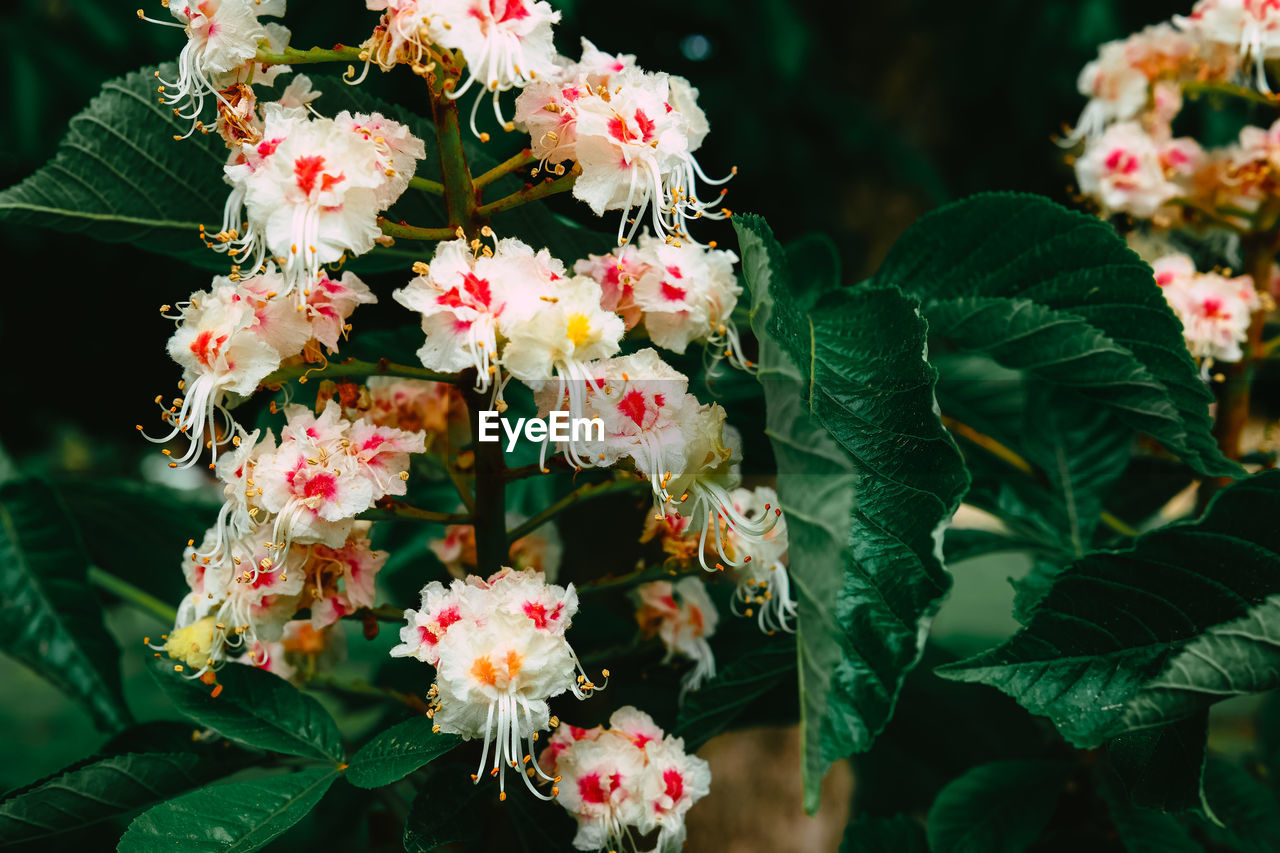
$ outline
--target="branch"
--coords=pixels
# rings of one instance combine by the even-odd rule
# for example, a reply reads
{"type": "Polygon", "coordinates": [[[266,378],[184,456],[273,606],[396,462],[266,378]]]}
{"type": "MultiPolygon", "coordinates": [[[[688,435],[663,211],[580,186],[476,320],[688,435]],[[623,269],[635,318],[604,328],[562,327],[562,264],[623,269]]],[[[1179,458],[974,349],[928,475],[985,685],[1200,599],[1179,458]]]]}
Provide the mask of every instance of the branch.
{"type": "Polygon", "coordinates": [[[422,509],[390,498],[384,498],[377,503],[375,508],[361,513],[356,517],[362,520],[389,520],[397,518],[409,518],[442,524],[471,524],[474,520],[471,515],[460,513],[445,513],[422,509]]]}
{"type": "Polygon", "coordinates": [[[412,177],[408,185],[412,188],[438,196],[443,196],[444,192],[444,186],[442,183],[424,178],[412,177]]]}
{"type": "Polygon", "coordinates": [[[451,383],[458,382],[457,375],[440,373],[417,367],[397,364],[384,360],[374,363],[351,359],[345,362],[331,362],[319,367],[308,364],[293,365],[281,368],[264,378],[259,385],[266,387],[278,386],[287,381],[294,380],[304,383],[312,378],[362,378],[372,376],[398,376],[406,378],[451,383]]]}
{"type": "Polygon", "coordinates": [[[517,192],[479,207],[476,212],[480,217],[488,217],[552,195],[571,190],[578,176],[581,172],[581,167],[576,164],[567,174],[559,178],[534,185],[529,185],[517,192]]]}
{"type": "Polygon", "coordinates": [[[679,570],[662,567],[646,567],[620,576],[592,581],[576,585],[581,597],[620,587],[626,587],[654,580],[665,580],[686,575],[701,573],[701,569],[696,566],[692,569],[679,570]]]}
{"type": "Polygon", "coordinates": [[[124,580],[95,566],[90,566],[87,571],[88,580],[94,585],[112,594],[140,610],[151,614],[167,625],[174,625],[178,611],[165,602],[124,580]]]}
{"type": "Polygon", "coordinates": [[[953,418],[943,415],[942,419],[943,425],[953,432],[963,437],[1000,459],[1028,475],[1033,474],[1034,470],[1030,463],[1011,449],[994,439],[953,418]]]}
{"type": "Polygon", "coordinates": [[[623,492],[643,488],[649,488],[648,481],[629,478],[613,480],[601,483],[587,484],[576,489],[553,504],[520,524],[507,533],[509,541],[514,541],[530,533],[575,503],[604,496],[608,494],[623,492]]]}
{"type": "Polygon", "coordinates": [[[502,163],[476,177],[473,182],[476,188],[482,188],[506,175],[519,169],[535,161],[530,149],[526,148],[502,163]]]}
{"type": "Polygon", "coordinates": [[[378,225],[384,235],[397,238],[431,241],[443,241],[455,239],[457,229],[449,227],[427,228],[400,223],[395,223],[382,217],[378,217],[378,225]]]}
{"type": "Polygon", "coordinates": [[[308,50],[300,50],[287,46],[281,54],[259,49],[254,58],[255,63],[266,65],[285,65],[312,64],[328,62],[353,62],[360,61],[361,52],[359,48],[336,45],[332,50],[315,47],[308,50]]]}
{"type": "Polygon", "coordinates": [[[1229,83],[1218,83],[1203,81],[1187,81],[1182,84],[1183,92],[1193,96],[1204,94],[1218,94],[1232,97],[1236,97],[1275,108],[1280,107],[1280,97],[1259,92],[1251,88],[1229,83]]]}

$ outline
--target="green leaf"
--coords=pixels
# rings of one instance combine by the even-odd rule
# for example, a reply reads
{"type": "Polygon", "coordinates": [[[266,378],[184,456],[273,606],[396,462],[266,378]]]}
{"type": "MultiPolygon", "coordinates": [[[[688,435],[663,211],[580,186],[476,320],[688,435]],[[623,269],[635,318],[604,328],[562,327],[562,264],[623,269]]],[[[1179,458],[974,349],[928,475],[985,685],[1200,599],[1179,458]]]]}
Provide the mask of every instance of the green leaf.
{"type": "MultiPolygon", "coordinates": [[[[576,832],[576,823],[566,810],[556,804],[543,802],[529,793],[523,784],[516,780],[516,784],[509,789],[505,807],[510,809],[518,840],[525,853],[545,853],[549,851],[568,851],[572,849],[572,841],[576,832]]],[[[497,794],[490,789],[490,795],[496,798],[497,794]]]]}
{"type": "Polygon", "coordinates": [[[789,637],[775,637],[758,651],[745,655],[719,671],[716,677],[698,690],[689,694],[679,713],[676,734],[685,739],[687,751],[692,752],[731,725],[753,701],[776,690],[794,676],[796,664],[796,645],[789,637]]]}
{"type": "Polygon", "coordinates": [[[994,762],[976,767],[944,788],[939,794],[928,816],[928,842],[933,853],[1022,853],[1037,839],[1052,815],[1065,785],[1073,772],[1072,765],[1065,762],[1028,760],[994,762]]]}
{"type": "Polygon", "coordinates": [[[117,847],[118,853],[151,853],[180,849],[189,853],[247,853],[261,848],[302,819],[320,800],[339,774],[337,768],[321,768],[251,780],[217,784],[198,789],[153,807],[132,822],[117,847]]]}
{"type": "Polygon", "coordinates": [[[5,589],[5,606],[0,609],[0,649],[24,663],[88,709],[101,729],[119,729],[131,720],[121,689],[118,646],[103,625],[102,607],[87,583],[87,559],[76,528],[51,486],[39,480],[17,480],[0,485],[0,588],[5,589]]]}
{"type": "Polygon", "coordinates": [[[217,517],[219,506],[185,492],[158,485],[120,479],[88,478],[55,482],[55,486],[76,523],[93,564],[163,599],[176,601],[189,591],[179,568],[187,541],[192,538],[198,539],[217,517]]]}
{"type": "Polygon", "coordinates": [[[375,788],[395,782],[453,749],[462,741],[456,735],[433,733],[433,721],[425,716],[412,718],[381,732],[354,754],[350,762],[347,778],[350,783],[360,788],[375,788]]]}
{"type": "Polygon", "coordinates": [[[1202,853],[1203,848],[1189,837],[1187,828],[1173,815],[1151,809],[1137,807],[1131,804],[1127,795],[1112,773],[1102,773],[1099,785],[1100,792],[1127,853],[1202,853]]]}
{"type": "Polygon", "coordinates": [[[468,769],[451,767],[448,773],[433,775],[432,783],[421,788],[411,804],[410,812],[404,826],[403,846],[406,853],[425,853],[453,844],[471,844],[479,839],[487,827],[485,818],[477,812],[486,799],[488,777],[477,786],[467,777],[468,769]]]}
{"type": "Polygon", "coordinates": [[[218,680],[223,689],[217,698],[212,697],[210,689],[199,680],[185,678],[173,672],[170,664],[151,666],[151,674],[182,714],[240,744],[266,750],[305,757],[340,762],[344,756],[341,736],[333,719],[318,701],[277,676],[252,666],[229,664],[218,671],[218,680]]]}
{"type": "MultiPolygon", "coordinates": [[[[0,221],[10,226],[33,225],[69,233],[83,233],[106,242],[128,242],[147,250],[175,256],[206,269],[228,271],[232,260],[205,247],[198,233],[201,224],[218,231],[229,189],[222,179],[228,151],[218,134],[197,135],[178,143],[172,137],[186,133],[190,124],[176,118],[156,97],[156,74],[171,80],[177,74],[174,64],[142,69],[106,83],[87,108],[73,118],[53,160],[19,184],[0,193],[0,221]]],[[[498,216],[495,225],[502,237],[515,234],[539,247],[546,246],[569,264],[588,253],[609,251],[610,239],[558,218],[543,205],[531,204],[498,216]]],[[[408,125],[416,136],[427,141],[428,157],[418,165],[418,175],[439,177],[433,126],[428,120],[346,84],[338,76],[311,74],[321,95],[314,105],[328,117],[343,111],[380,112],[408,125]]],[[[434,228],[448,223],[442,199],[410,189],[386,215],[391,219],[434,228]]],[[[406,269],[423,255],[416,240],[377,250],[350,262],[349,267],[360,273],[406,269]]],[[[478,174],[498,164],[490,154],[469,138],[464,143],[473,172],[478,174]]],[[[494,185],[492,199],[520,188],[519,180],[507,178],[494,185]]],[[[269,90],[259,90],[259,97],[270,99],[269,90]]]]}
{"type": "Polygon", "coordinates": [[[1194,716],[1213,703],[1233,695],[1265,691],[1280,685],[1280,613],[1275,596],[1280,595],[1280,528],[1274,521],[1280,511],[1280,473],[1272,470],[1235,483],[1219,492],[1200,520],[1159,529],[1137,538],[1129,549],[1090,553],[1061,572],[1024,630],[994,650],[938,671],[947,678],[988,684],[1004,691],[1033,713],[1049,716],[1062,734],[1077,746],[1091,748],[1120,733],[1159,726],[1194,716]]]}
{"type": "Polygon", "coordinates": [[[1008,367],[1024,369],[1047,382],[1073,388],[1112,410],[1129,425],[1154,437],[1204,475],[1238,477],[1242,469],[1222,455],[1211,435],[1208,405],[1212,401],[1182,341],[1181,326],[1154,282],[1151,270],[1132,253],[1109,225],[1095,218],[1069,211],[1038,196],[988,193],[943,207],[921,218],[897,243],[872,282],[897,285],[920,298],[932,333],[964,349],[983,351],[1008,367]]]}
{"type": "Polygon", "coordinates": [[[968,482],[957,449],[937,417],[932,391],[935,374],[924,360],[924,324],[913,302],[892,289],[828,290],[817,297],[797,289],[770,229],[759,216],[735,216],[745,278],[753,296],[752,327],[760,343],[760,379],[765,388],[768,432],[777,459],[779,500],[788,519],[792,579],[799,605],[798,647],[805,808],[818,808],[820,780],[832,762],[869,747],[891,715],[903,678],[919,659],[930,621],[950,581],[939,560],[941,531],[956,509],[968,482]]]}
{"type": "Polygon", "coordinates": [[[1280,805],[1272,792],[1243,768],[1221,758],[1212,757],[1206,762],[1204,783],[1206,797],[1214,815],[1224,826],[1217,826],[1206,821],[1206,830],[1210,836],[1231,850],[1241,853],[1273,853],[1280,848],[1280,805]]]}
{"type": "Polygon", "coordinates": [[[226,772],[227,766],[192,753],[126,753],[71,769],[0,803],[0,845],[39,841],[145,807],[204,784],[226,772]]]}
{"type": "Polygon", "coordinates": [[[1205,807],[1202,786],[1208,730],[1208,713],[1204,711],[1196,715],[1169,725],[1123,734],[1107,744],[1108,758],[1132,805],[1170,812],[1201,810],[1205,807]]]}
{"type": "Polygon", "coordinates": [[[1044,550],[1046,546],[1042,541],[1033,538],[1013,536],[985,529],[950,528],[945,532],[944,545],[945,562],[950,566],[956,563],[994,553],[1011,552],[1036,552],[1044,550]]]}
{"type": "Polygon", "coordinates": [[[863,817],[847,825],[839,853],[930,853],[924,828],[915,820],[903,814],[887,818],[863,817]]]}

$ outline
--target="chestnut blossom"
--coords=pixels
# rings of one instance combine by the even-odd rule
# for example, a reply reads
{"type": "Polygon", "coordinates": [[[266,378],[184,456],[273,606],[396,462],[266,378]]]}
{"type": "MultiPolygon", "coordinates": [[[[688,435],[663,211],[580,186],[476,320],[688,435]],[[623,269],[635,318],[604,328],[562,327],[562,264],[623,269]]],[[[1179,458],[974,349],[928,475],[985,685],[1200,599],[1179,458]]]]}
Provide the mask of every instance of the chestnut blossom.
{"type": "Polygon", "coordinates": [[[309,117],[303,110],[278,104],[265,105],[262,138],[256,145],[243,144],[224,171],[232,190],[225,208],[222,229],[209,243],[212,248],[230,253],[240,260],[252,257],[251,268],[256,271],[268,255],[281,259],[285,294],[309,290],[320,277],[320,266],[370,251],[381,234],[376,217],[401,194],[419,159],[426,155],[423,144],[397,123],[379,115],[352,115],[345,111],[333,119],[309,117]],[[247,217],[247,224],[241,234],[241,221],[247,217]]]}
{"type": "Polygon", "coordinates": [[[1198,0],[1188,17],[1174,16],[1175,25],[1209,44],[1218,44],[1237,49],[1241,60],[1254,62],[1254,83],[1261,92],[1271,93],[1266,76],[1266,60],[1280,57],[1280,7],[1272,0],[1198,0]]]}
{"type": "Polygon", "coordinates": [[[630,705],[616,710],[609,720],[609,728],[582,729],[566,725],[559,727],[541,758],[543,764],[553,764],[561,778],[555,789],[557,800],[579,823],[573,846],[581,850],[609,849],[629,853],[639,853],[636,838],[658,831],[654,852],[673,853],[682,849],[685,839],[685,816],[694,803],[709,793],[711,777],[708,762],[685,752],[683,739],[665,734],[648,715],[630,705]]]}
{"type": "Polygon", "coordinates": [[[1227,362],[1239,361],[1243,356],[1241,345],[1246,342],[1253,313],[1261,307],[1261,298],[1255,289],[1252,278],[1247,275],[1230,278],[1214,273],[1197,273],[1189,256],[1172,255],[1153,262],[1157,282],[1184,327],[1184,336],[1192,355],[1208,364],[1214,361],[1227,362]]]}
{"type": "MultiPolygon", "coordinates": [[[[776,524],[762,537],[754,538],[741,537],[732,527],[725,530],[726,551],[739,560],[737,567],[738,585],[734,600],[734,613],[740,605],[745,616],[756,615],[760,630],[770,634],[778,631],[793,632],[797,606],[791,597],[786,559],[788,548],[786,519],[778,516],[776,524]]],[[[776,491],[766,486],[752,490],[737,488],[730,495],[736,510],[748,519],[766,518],[778,501],[776,491]]]]}
{"type": "Polygon", "coordinates": [[[656,581],[640,585],[636,592],[639,603],[636,615],[642,634],[646,637],[658,636],[666,650],[665,662],[679,655],[690,660],[694,666],[682,677],[680,702],[689,691],[697,690],[716,673],[715,658],[707,639],[714,634],[718,621],[718,614],[700,578],[687,576],[676,582],[656,581]]]}
{"type": "Polygon", "coordinates": [[[448,588],[435,581],[422,588],[420,609],[404,611],[407,624],[400,632],[401,643],[391,650],[392,657],[412,656],[436,667],[436,679],[429,693],[436,730],[485,741],[479,766],[472,779],[477,782],[486,771],[491,743],[494,757],[488,774],[500,777],[500,797],[505,799],[505,771],[510,766],[537,797],[550,799],[535,788],[533,777],[553,781],[532,758],[537,734],[555,725],[546,700],[569,691],[581,700],[598,688],[587,677],[564,635],[579,604],[574,586],[562,587],[547,583],[538,572],[505,568],[484,581],[474,576],[452,582],[448,588]]]}
{"type": "Polygon", "coordinates": [[[281,17],[285,11],[285,0],[168,0],[165,4],[177,23],[149,19],[139,10],[139,18],[150,22],[184,29],[188,39],[178,58],[178,80],[160,80],[161,101],[173,107],[176,116],[194,121],[192,131],[201,127],[197,121],[208,95],[226,101],[220,90],[235,82],[235,73],[251,62],[257,52],[259,43],[265,40],[283,47],[289,40],[288,30],[276,24],[263,25],[258,18],[262,16],[281,17]]]}
{"type": "Polygon", "coordinates": [[[267,670],[280,677],[292,681],[304,681],[317,670],[330,668],[345,658],[345,635],[340,631],[315,629],[309,620],[293,620],[285,623],[281,638],[272,642],[258,642],[235,661],[267,670]]]}
{"type": "Polygon", "coordinates": [[[689,244],[668,244],[646,234],[640,238],[640,253],[648,268],[635,284],[635,302],[643,310],[645,328],[656,345],[682,354],[691,342],[702,342],[711,347],[713,358],[725,354],[733,365],[748,370],[752,365],[743,355],[739,335],[731,316],[742,290],[732,268],[738,258],[733,252],[689,244]]]}
{"type": "Polygon", "coordinates": [[[648,257],[642,257],[636,245],[626,245],[605,256],[589,255],[587,259],[578,261],[573,268],[575,273],[588,276],[597,282],[602,290],[601,307],[608,311],[616,312],[623,319],[625,328],[629,330],[637,325],[642,317],[642,310],[635,300],[635,285],[649,269],[648,257]]]}
{"type": "MultiPolygon", "coordinates": [[[[190,592],[180,604],[174,628],[165,637],[163,646],[152,646],[180,662],[174,669],[194,679],[219,667],[233,651],[258,649],[262,656],[270,643],[280,640],[285,625],[297,611],[305,578],[301,569],[306,549],[298,549],[271,557],[274,571],[251,571],[268,558],[268,545],[258,536],[250,534],[231,541],[226,546],[230,559],[217,564],[198,556],[198,551],[208,550],[211,544],[207,538],[200,549],[190,546],[186,549],[184,566],[190,592]]],[[[260,665],[265,662],[260,656],[254,663],[260,665]]]]}
{"type": "MultiPolygon", "coordinates": [[[[352,423],[341,416],[341,407],[330,399],[319,417],[301,405],[286,407],[286,422],[278,448],[258,459],[253,473],[262,506],[274,516],[269,557],[287,552],[292,544],[318,544],[340,549],[352,529],[356,515],[384,496],[405,494],[409,454],[424,452],[424,435],[371,424],[363,420],[352,423]]],[[[273,559],[257,569],[274,571],[273,559]]]]}
{"type": "Polygon", "coordinates": [[[168,353],[184,371],[179,387],[185,395],[164,410],[164,418],[171,428],[167,435],[146,438],[159,444],[186,433],[190,440],[189,449],[170,467],[189,467],[199,458],[201,446],[207,442],[216,461],[219,447],[232,439],[233,420],[226,406],[229,395],[250,396],[264,378],[280,366],[284,354],[272,344],[288,347],[310,336],[304,319],[273,298],[266,299],[225,277],[216,277],[209,291],[199,291],[177,306],[179,314],[165,314],[179,323],[167,346],[168,353]],[[222,436],[218,434],[219,414],[227,430],[222,436]]]}
{"type": "Polygon", "coordinates": [[[455,386],[449,383],[376,376],[366,380],[370,401],[366,416],[375,424],[413,431],[423,430],[430,435],[449,435],[452,427],[465,425],[467,417],[465,404],[455,386]]]}
{"type": "MultiPolygon", "coordinates": [[[[545,524],[536,530],[510,543],[508,556],[512,566],[518,570],[530,569],[542,573],[548,581],[554,581],[558,573],[562,551],[562,546],[554,524],[545,524]]],[[[473,524],[446,525],[443,537],[430,539],[427,546],[453,577],[463,579],[477,568],[476,536],[473,524]]],[[[514,528],[526,519],[515,513],[508,513],[506,520],[507,528],[514,528]]]]}
{"type": "MultiPolygon", "coordinates": [[[[1151,218],[1159,208],[1180,194],[1180,187],[1171,180],[1166,171],[1165,152],[1136,122],[1123,122],[1112,126],[1100,136],[1089,141],[1084,152],[1075,163],[1076,176],[1081,192],[1098,200],[1105,211],[1129,213],[1140,218],[1151,218]]],[[[1182,159],[1189,156],[1186,148],[1170,149],[1170,169],[1182,169],[1182,159]]]]}
{"type": "Polygon", "coordinates": [[[697,182],[720,185],[730,178],[712,180],[705,175],[694,156],[709,129],[705,115],[697,104],[697,90],[681,77],[641,71],[630,57],[604,57],[584,40],[583,61],[562,66],[554,78],[526,89],[516,102],[516,123],[531,136],[533,154],[553,166],[572,160],[582,169],[572,189],[575,197],[587,203],[598,216],[611,209],[624,211],[618,230],[619,244],[629,243],[649,212],[652,229],[661,239],[687,240],[686,221],[692,218],[723,218],[724,213],[715,209],[725,193],[708,202],[698,197],[697,182]],[[640,208],[633,218],[632,208],[640,208]]]}
{"type": "Polygon", "coordinates": [[[361,608],[375,607],[375,579],[389,556],[387,552],[373,550],[364,530],[357,528],[340,548],[331,548],[322,544],[313,545],[308,549],[306,562],[302,568],[306,578],[304,597],[311,612],[310,626],[317,630],[323,629],[361,608]]]}
{"type": "MultiPolygon", "coordinates": [[[[604,426],[602,441],[578,439],[563,443],[562,450],[571,463],[580,458],[598,467],[610,467],[625,459],[652,485],[655,517],[675,511],[692,519],[692,529],[698,531],[698,559],[704,569],[710,569],[706,561],[708,533],[722,528],[752,541],[766,535],[781,514],[774,506],[763,518],[747,518],[734,507],[728,491],[737,485],[736,463],[741,458],[736,438],[725,430],[725,411],[716,404],[704,405],[687,392],[687,379],[664,363],[653,349],[644,349],[632,355],[603,360],[592,364],[585,413],[600,418],[604,426]]],[[[545,388],[534,396],[541,414],[566,409],[567,395],[554,395],[545,388]]],[[[726,553],[720,534],[711,536],[720,559],[715,568],[741,563],[726,553]]]]}

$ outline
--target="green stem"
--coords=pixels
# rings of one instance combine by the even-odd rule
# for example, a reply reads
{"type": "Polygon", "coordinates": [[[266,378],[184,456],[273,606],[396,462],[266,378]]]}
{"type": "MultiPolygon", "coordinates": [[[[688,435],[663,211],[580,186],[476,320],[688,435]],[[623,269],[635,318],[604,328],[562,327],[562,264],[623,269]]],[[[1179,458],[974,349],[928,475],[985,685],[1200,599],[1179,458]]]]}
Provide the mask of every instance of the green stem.
{"type": "Polygon", "coordinates": [[[314,378],[322,379],[338,377],[352,379],[373,376],[391,376],[450,383],[458,381],[456,374],[445,374],[427,370],[423,368],[382,361],[374,363],[352,359],[342,363],[330,362],[323,367],[307,364],[293,365],[281,368],[266,377],[260,384],[265,387],[276,386],[293,379],[303,383],[314,378]]]}
{"type": "Polygon", "coordinates": [[[1217,94],[1235,97],[1272,107],[1280,107],[1280,100],[1274,96],[1270,96],[1247,87],[1228,83],[1200,81],[1187,81],[1182,84],[1183,92],[1195,96],[1203,94],[1217,94]]]}
{"type": "Polygon", "coordinates": [[[478,215],[485,218],[558,193],[571,191],[581,170],[575,163],[575,167],[562,177],[528,187],[488,204],[480,206],[477,211],[478,215]]]}
{"type": "Polygon", "coordinates": [[[284,65],[311,64],[329,62],[353,62],[360,61],[361,49],[354,47],[336,46],[333,50],[314,47],[308,50],[301,50],[290,47],[285,48],[281,54],[259,49],[254,58],[255,63],[270,65],[284,65]]]}
{"type": "Polygon", "coordinates": [[[446,470],[460,498],[466,507],[469,513],[475,514],[475,500],[462,475],[446,458],[445,463],[446,470]]]}
{"type": "Polygon", "coordinates": [[[323,689],[348,694],[381,698],[390,698],[400,702],[424,714],[427,709],[426,703],[417,697],[387,688],[380,688],[361,681],[345,682],[327,674],[316,674],[304,682],[306,687],[323,689]]]}
{"type": "Polygon", "coordinates": [[[374,509],[364,511],[357,517],[362,520],[387,520],[397,518],[408,518],[442,524],[473,524],[473,518],[470,514],[446,513],[422,509],[393,499],[385,499],[380,501],[374,509]]]}
{"type": "Polygon", "coordinates": [[[477,192],[470,173],[462,143],[457,104],[437,88],[437,83],[433,82],[431,102],[432,115],[435,123],[446,207],[451,232],[461,227],[469,238],[476,238],[480,225],[477,214],[477,192]]]}
{"type": "Polygon", "coordinates": [[[1140,535],[1140,531],[1128,524],[1118,517],[1107,511],[1103,511],[1100,516],[1100,519],[1103,524],[1120,534],[1129,537],[1135,537],[1140,535]]]}
{"type": "Polygon", "coordinates": [[[474,440],[479,434],[479,420],[481,413],[488,410],[489,404],[488,394],[479,392],[470,387],[465,387],[462,392],[467,403],[474,448],[475,471],[474,482],[474,510],[476,541],[477,573],[484,577],[493,574],[509,562],[509,539],[506,533],[505,462],[502,444],[498,442],[482,442],[474,440]]]}
{"type": "Polygon", "coordinates": [[[526,148],[502,163],[476,177],[473,183],[476,188],[482,188],[508,174],[531,163],[535,160],[530,150],[526,148]]]}
{"type": "Polygon", "coordinates": [[[444,186],[442,183],[424,178],[414,177],[410,179],[409,186],[415,189],[432,194],[440,196],[444,195],[444,186]]]}
{"type": "Polygon", "coordinates": [[[641,488],[649,488],[648,482],[640,479],[615,479],[607,482],[583,485],[509,531],[507,535],[509,541],[514,541],[530,533],[569,507],[582,501],[641,488]]]}
{"type": "Polygon", "coordinates": [[[95,566],[89,566],[87,573],[90,583],[133,605],[138,609],[154,615],[162,622],[171,626],[176,622],[177,610],[163,601],[128,582],[95,566]]]}
{"type": "Polygon", "coordinates": [[[384,235],[397,238],[431,241],[443,241],[455,239],[457,235],[457,227],[450,227],[428,228],[392,222],[382,217],[378,219],[379,227],[384,235]]]}

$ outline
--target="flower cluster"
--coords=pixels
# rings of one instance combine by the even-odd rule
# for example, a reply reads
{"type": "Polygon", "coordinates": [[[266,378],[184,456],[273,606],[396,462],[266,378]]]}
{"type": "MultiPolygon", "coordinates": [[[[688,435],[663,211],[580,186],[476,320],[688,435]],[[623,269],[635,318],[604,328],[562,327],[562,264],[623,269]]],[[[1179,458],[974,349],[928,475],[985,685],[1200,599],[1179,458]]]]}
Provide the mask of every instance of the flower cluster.
{"type": "Polygon", "coordinates": [[[423,435],[340,417],[340,407],[331,400],[319,417],[304,406],[289,406],[279,446],[270,432],[236,435],[233,451],[220,458],[215,468],[226,499],[215,524],[197,547],[192,541],[183,560],[191,593],[184,600],[165,650],[201,675],[226,659],[225,649],[242,647],[251,652],[279,639],[284,626],[302,606],[310,606],[312,628],[321,629],[359,608],[374,605],[374,579],[387,554],[372,551],[365,532],[357,526],[355,516],[386,495],[405,494],[409,454],[423,452],[423,435]]]}
{"type": "Polygon", "coordinates": [[[729,179],[708,179],[694,155],[710,129],[704,113],[697,104],[697,91],[682,77],[640,70],[632,56],[604,54],[584,39],[580,61],[562,60],[557,71],[526,87],[516,102],[516,125],[531,135],[532,152],[544,164],[559,166],[573,160],[582,171],[573,188],[575,197],[587,203],[598,216],[611,209],[624,211],[617,234],[620,244],[633,239],[648,210],[654,233],[675,243],[687,238],[686,223],[689,218],[722,218],[725,214],[717,209],[725,191],[708,201],[698,198],[697,181],[718,185],[729,179]]]}
{"type": "Polygon", "coordinates": [[[636,618],[643,637],[659,637],[666,650],[666,661],[679,655],[693,662],[693,666],[682,678],[680,702],[687,692],[697,690],[716,673],[714,654],[707,640],[715,633],[719,617],[702,581],[696,577],[685,577],[676,582],[656,581],[639,586],[636,591],[638,604],[636,618]]]}
{"type": "Polygon", "coordinates": [[[541,763],[560,778],[555,790],[557,800],[579,823],[573,846],[581,850],[606,849],[638,853],[639,847],[635,837],[657,832],[655,853],[673,853],[682,849],[685,839],[685,816],[691,807],[710,791],[710,770],[706,761],[686,753],[682,739],[664,733],[647,714],[628,705],[612,713],[608,726],[586,729],[562,724],[555,732],[541,757],[541,763]]]}
{"type": "Polygon", "coordinates": [[[262,381],[285,362],[303,355],[318,355],[321,344],[333,352],[349,327],[346,322],[357,305],[377,301],[364,283],[350,272],[337,281],[322,274],[300,303],[283,297],[284,279],[271,264],[251,280],[216,276],[209,290],[196,292],[173,313],[164,305],[165,315],[179,324],[168,344],[168,353],[184,371],[178,388],[185,394],[166,406],[162,397],[156,398],[170,432],[150,440],[163,444],[185,433],[190,441],[188,451],[170,467],[190,466],[198,460],[202,444],[211,448],[216,463],[219,448],[235,435],[227,401],[250,396],[262,381]],[[219,430],[218,415],[222,415],[224,429],[219,430]]]}
{"type": "Polygon", "coordinates": [[[235,147],[224,175],[232,190],[226,203],[221,231],[209,239],[209,247],[228,252],[241,261],[252,257],[250,268],[257,270],[268,256],[279,259],[284,275],[284,294],[298,292],[300,302],[321,275],[321,266],[371,251],[382,235],[376,218],[403,193],[425,153],[424,145],[403,125],[381,115],[341,112],[333,119],[309,115],[307,108],[279,103],[264,104],[261,130],[235,147]]]}
{"type": "Polygon", "coordinates": [[[1206,367],[1214,361],[1231,362],[1240,360],[1242,356],[1241,344],[1246,341],[1252,313],[1261,307],[1261,299],[1250,276],[1227,277],[1217,273],[1198,273],[1191,257],[1183,254],[1171,254],[1154,261],[1155,278],[1167,300],[1183,324],[1186,342],[1193,356],[1204,360],[1206,367]]]}
{"type": "Polygon", "coordinates": [[[532,758],[538,733],[553,727],[547,700],[570,691],[581,700],[599,688],[588,678],[564,635],[579,605],[575,588],[548,584],[539,572],[506,568],[484,581],[475,576],[453,581],[448,588],[435,581],[422,588],[420,608],[405,610],[406,626],[400,630],[401,644],[390,650],[393,657],[413,657],[436,667],[436,679],[429,693],[436,730],[485,741],[475,782],[485,773],[492,744],[493,762],[488,774],[500,777],[500,796],[505,800],[505,770],[514,768],[532,792],[544,799],[550,798],[535,789],[532,777],[554,781],[532,758]]]}

